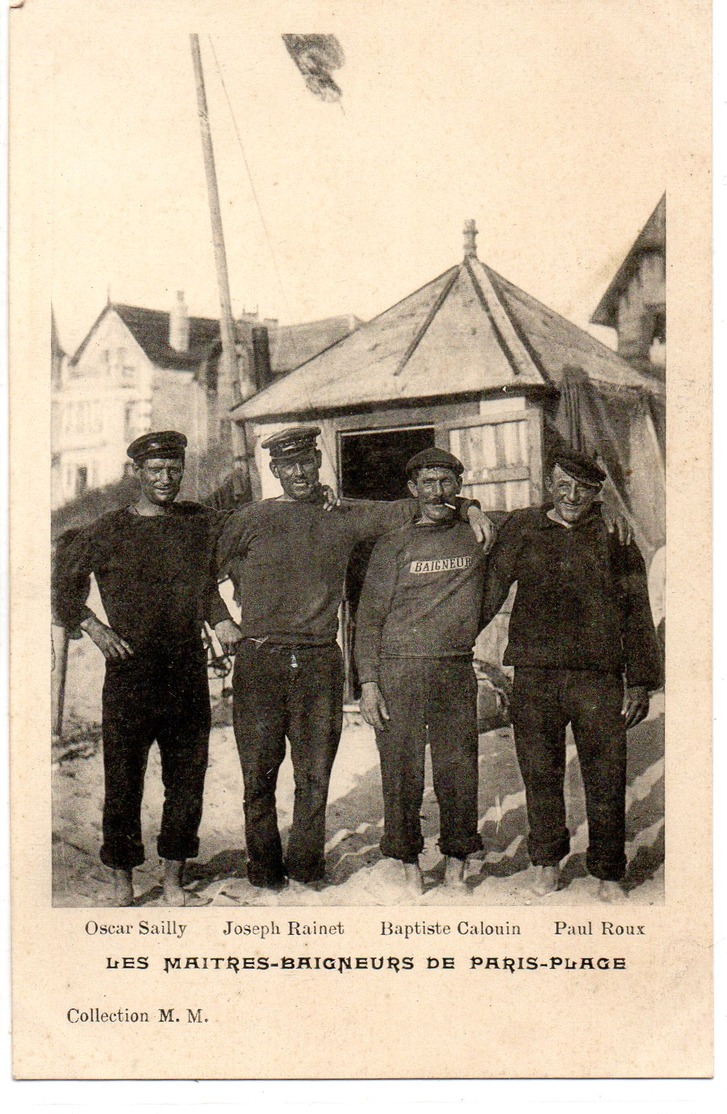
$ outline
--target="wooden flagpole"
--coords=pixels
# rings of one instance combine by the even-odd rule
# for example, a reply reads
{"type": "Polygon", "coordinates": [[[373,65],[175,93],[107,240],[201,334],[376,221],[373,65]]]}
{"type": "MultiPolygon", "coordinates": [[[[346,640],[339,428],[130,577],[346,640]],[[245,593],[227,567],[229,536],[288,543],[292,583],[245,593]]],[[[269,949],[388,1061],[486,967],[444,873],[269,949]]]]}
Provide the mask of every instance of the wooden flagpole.
{"type": "Polygon", "coordinates": [[[229,281],[218,188],[198,34],[190,34],[190,40],[197,95],[197,102],[207,186],[221,313],[222,369],[219,392],[222,428],[226,430],[234,483],[249,488],[249,470],[244,427],[229,418],[231,407],[255,393],[256,387],[247,355],[243,350],[240,366],[238,362],[229,286],[229,281]]]}

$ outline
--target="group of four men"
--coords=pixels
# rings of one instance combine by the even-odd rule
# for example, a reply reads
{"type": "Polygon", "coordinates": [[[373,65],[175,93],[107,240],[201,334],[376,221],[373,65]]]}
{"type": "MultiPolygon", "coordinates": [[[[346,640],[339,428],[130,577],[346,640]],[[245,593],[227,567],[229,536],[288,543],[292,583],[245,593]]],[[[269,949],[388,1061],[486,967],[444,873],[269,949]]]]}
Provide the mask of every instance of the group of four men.
{"type": "Polygon", "coordinates": [[[591,459],[564,449],[549,464],[547,507],[511,514],[498,532],[476,504],[459,498],[463,465],[451,454],[432,448],[416,455],[406,466],[411,499],[394,502],[342,501],[320,485],[316,427],[287,429],[263,442],[283,495],[240,507],[227,515],[178,500],[187,438],[173,431],[143,435],[128,447],[141,492],[135,505],[105,515],[58,551],[54,584],[56,617],[70,630],[84,629],[106,656],[102,722],[105,780],[102,861],[113,870],[115,904],[133,902],[132,869],[144,861],[140,816],[144,774],[151,744],[159,745],[165,796],[157,851],[164,862],[164,901],[178,906],[194,899],[182,886],[184,862],[197,854],[211,716],[201,626],[208,621],[226,652],[234,653],[233,724],[242,769],[248,878],[256,886],[280,890],[290,879],[312,885],[323,881],[327,790],[342,728],[343,664],[336,638],[346,568],[356,543],[377,537],[358,611],[356,657],[362,686],[361,713],[375,729],[381,764],[384,804],[383,853],[400,860],[410,893],[424,890],[419,865],[425,746],[430,745],[447,885],[462,887],[466,857],[482,847],[477,822],[478,739],[472,650],[477,634],[499,611],[513,583],[518,583],[505,662],[516,666],[512,711],[518,759],[525,784],[536,889],[543,894],[558,887],[558,864],[569,851],[563,796],[566,724],[572,723],[584,780],[590,837],[588,864],[607,899],[624,874],[626,730],[648,714],[649,690],[659,684],[659,661],[641,556],[632,542],[624,545],[605,527],[597,501],[604,475],[591,459]],[[295,779],[294,811],[285,855],[278,830],[275,789],[288,738],[295,779]],[[241,618],[236,624],[219,594],[218,582],[227,576],[232,580],[241,618]],[[103,624],[87,607],[91,573],[95,575],[109,624],[103,624]]]}

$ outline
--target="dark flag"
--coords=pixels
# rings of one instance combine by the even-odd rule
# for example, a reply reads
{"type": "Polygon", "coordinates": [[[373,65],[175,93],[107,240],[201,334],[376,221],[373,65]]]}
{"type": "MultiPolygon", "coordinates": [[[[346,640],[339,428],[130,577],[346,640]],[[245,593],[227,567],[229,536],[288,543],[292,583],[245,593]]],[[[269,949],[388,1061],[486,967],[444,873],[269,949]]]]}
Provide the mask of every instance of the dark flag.
{"type": "Polygon", "coordinates": [[[328,102],[339,102],[342,92],[331,75],[331,71],[339,68],[344,64],[345,56],[336,36],[320,34],[306,35],[284,34],[282,37],[287,49],[304,78],[307,86],[314,95],[328,102]]]}

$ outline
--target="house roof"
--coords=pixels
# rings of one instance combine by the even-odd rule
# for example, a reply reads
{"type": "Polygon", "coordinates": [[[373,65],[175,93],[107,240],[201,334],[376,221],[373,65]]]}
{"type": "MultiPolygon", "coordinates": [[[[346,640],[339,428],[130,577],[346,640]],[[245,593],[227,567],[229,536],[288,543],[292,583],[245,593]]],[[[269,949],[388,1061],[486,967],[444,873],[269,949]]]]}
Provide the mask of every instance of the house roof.
{"type": "Polygon", "coordinates": [[[634,388],[657,394],[660,388],[600,342],[494,272],[469,251],[464,260],[344,338],[235,408],[233,415],[241,419],[271,419],[379,404],[526,388],[558,388],[565,367],[580,366],[593,381],[613,389],[634,388]]]}
{"type": "Polygon", "coordinates": [[[56,318],[53,306],[51,304],[51,355],[53,359],[60,358],[66,354],[60,341],[56,318]]]}
{"type": "Polygon", "coordinates": [[[211,347],[220,335],[220,320],[189,316],[189,344],[186,352],[179,352],[169,345],[169,312],[151,310],[117,303],[114,307],[150,360],[158,366],[167,368],[192,369],[206,358],[211,347]]]}
{"type": "MultiPolygon", "coordinates": [[[[118,303],[108,303],[94,323],[73,357],[73,363],[77,362],[106,314],[116,311],[152,363],[159,367],[181,370],[194,370],[220,347],[220,320],[190,316],[189,347],[187,352],[179,352],[169,345],[169,313],[118,303]]],[[[360,323],[356,317],[345,315],[312,322],[282,326],[268,322],[259,322],[268,328],[272,372],[277,375],[285,373],[347,335],[360,323]]],[[[254,323],[244,320],[236,325],[239,331],[254,323]]]]}
{"type": "Polygon", "coordinates": [[[185,352],[178,352],[169,345],[169,312],[153,310],[119,303],[108,302],[91,327],[73,357],[72,363],[76,364],[104,318],[111,312],[117,313],[151,361],[160,367],[184,370],[193,370],[206,358],[220,331],[219,320],[199,317],[190,317],[189,349],[185,352]]]}
{"type": "Polygon", "coordinates": [[[319,321],[290,325],[268,325],[271,366],[274,374],[279,375],[289,372],[349,334],[362,323],[359,319],[352,315],[346,315],[327,318],[319,321]]]}
{"type": "Polygon", "coordinates": [[[618,305],[620,296],[636,269],[641,255],[646,252],[658,251],[664,253],[666,248],[666,194],[664,194],[644,226],[600,301],[591,319],[592,323],[616,328],[617,324],[618,305]]]}

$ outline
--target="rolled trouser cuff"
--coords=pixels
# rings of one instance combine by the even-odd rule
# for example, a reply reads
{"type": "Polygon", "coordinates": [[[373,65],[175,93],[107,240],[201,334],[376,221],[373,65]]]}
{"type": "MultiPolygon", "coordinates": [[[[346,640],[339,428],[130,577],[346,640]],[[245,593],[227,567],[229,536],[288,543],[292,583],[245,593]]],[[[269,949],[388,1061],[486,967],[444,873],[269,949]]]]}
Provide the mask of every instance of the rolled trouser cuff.
{"type": "Polygon", "coordinates": [[[550,866],[557,867],[560,863],[570,852],[570,840],[567,836],[557,843],[536,845],[530,836],[528,843],[528,852],[531,863],[536,866],[550,866]]]}
{"type": "Polygon", "coordinates": [[[143,844],[133,841],[118,841],[110,842],[106,841],[102,846],[100,852],[100,859],[103,864],[112,869],[128,870],[143,864],[145,860],[145,852],[143,844]]]}
{"type": "Polygon", "coordinates": [[[387,857],[395,859],[407,864],[416,864],[424,848],[424,842],[423,837],[419,843],[409,845],[406,847],[402,844],[398,844],[385,836],[380,843],[381,854],[387,857]]]}
{"type": "Polygon", "coordinates": [[[483,843],[481,835],[477,834],[467,840],[462,840],[449,842],[445,841],[440,838],[437,845],[441,853],[448,857],[464,860],[470,855],[483,849],[483,843]]]}
{"type": "Polygon", "coordinates": [[[199,853],[199,839],[197,838],[175,843],[169,840],[165,840],[159,837],[157,844],[157,849],[159,857],[163,859],[175,861],[183,861],[197,857],[199,853]]]}

